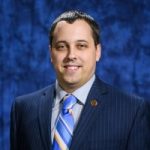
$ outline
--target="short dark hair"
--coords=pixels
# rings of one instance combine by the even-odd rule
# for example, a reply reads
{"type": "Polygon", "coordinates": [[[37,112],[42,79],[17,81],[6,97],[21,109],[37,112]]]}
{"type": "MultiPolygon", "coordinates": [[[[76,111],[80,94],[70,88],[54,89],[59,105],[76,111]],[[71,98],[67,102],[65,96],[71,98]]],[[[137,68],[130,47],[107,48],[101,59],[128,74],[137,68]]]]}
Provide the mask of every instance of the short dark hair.
{"type": "Polygon", "coordinates": [[[53,33],[55,29],[58,22],[62,21],[66,21],[66,22],[71,24],[75,22],[77,20],[83,20],[88,23],[91,28],[93,33],[92,34],[94,41],[95,45],[99,44],[100,42],[100,35],[99,26],[95,20],[90,16],[87,14],[83,12],[78,11],[74,10],[76,11],[67,11],[63,13],[55,19],[49,31],[49,44],[52,45],[53,37],[53,33]]]}

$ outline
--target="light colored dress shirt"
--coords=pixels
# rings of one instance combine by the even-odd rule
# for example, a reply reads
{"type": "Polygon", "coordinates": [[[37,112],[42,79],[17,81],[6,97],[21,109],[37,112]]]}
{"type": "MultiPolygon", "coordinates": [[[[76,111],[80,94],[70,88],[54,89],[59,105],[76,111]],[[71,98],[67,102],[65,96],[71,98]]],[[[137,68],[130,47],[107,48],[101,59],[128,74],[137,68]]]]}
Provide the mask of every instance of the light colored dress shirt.
{"type": "MultiPolygon", "coordinates": [[[[78,102],[74,105],[73,110],[73,114],[75,121],[75,128],[77,124],[81,114],[81,112],[83,108],[87,98],[88,94],[95,79],[95,75],[94,74],[91,78],[91,79],[78,89],[76,90],[72,93],[71,94],[74,95],[78,100],[78,102]]],[[[56,94],[56,98],[55,96],[52,110],[51,129],[51,139],[53,143],[53,140],[55,129],[57,122],[58,118],[62,105],[62,100],[66,94],[70,94],[70,93],[65,92],[59,85],[57,80],[55,84],[56,94]]]]}

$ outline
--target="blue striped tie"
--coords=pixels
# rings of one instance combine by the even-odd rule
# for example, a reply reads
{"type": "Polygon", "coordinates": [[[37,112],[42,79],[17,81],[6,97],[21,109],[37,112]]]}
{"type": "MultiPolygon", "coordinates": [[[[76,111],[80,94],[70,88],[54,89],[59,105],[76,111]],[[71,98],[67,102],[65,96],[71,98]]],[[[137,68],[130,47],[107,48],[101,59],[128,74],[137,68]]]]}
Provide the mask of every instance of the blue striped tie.
{"type": "Polygon", "coordinates": [[[73,134],[74,126],[74,119],[72,115],[72,109],[74,105],[77,101],[77,99],[72,95],[70,95],[66,97],[63,103],[62,109],[60,113],[56,127],[56,129],[54,135],[54,139],[52,147],[52,150],[69,150],[69,149],[71,142],[73,134]]]}

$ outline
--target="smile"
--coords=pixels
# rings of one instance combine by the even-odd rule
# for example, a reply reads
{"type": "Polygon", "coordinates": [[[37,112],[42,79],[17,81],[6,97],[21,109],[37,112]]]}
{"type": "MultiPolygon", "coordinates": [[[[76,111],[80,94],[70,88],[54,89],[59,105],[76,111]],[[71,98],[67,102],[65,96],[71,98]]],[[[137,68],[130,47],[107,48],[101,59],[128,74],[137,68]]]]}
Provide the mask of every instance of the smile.
{"type": "Polygon", "coordinates": [[[80,66],[74,65],[67,65],[63,67],[66,68],[68,70],[74,70],[72,71],[79,69],[80,66]]]}

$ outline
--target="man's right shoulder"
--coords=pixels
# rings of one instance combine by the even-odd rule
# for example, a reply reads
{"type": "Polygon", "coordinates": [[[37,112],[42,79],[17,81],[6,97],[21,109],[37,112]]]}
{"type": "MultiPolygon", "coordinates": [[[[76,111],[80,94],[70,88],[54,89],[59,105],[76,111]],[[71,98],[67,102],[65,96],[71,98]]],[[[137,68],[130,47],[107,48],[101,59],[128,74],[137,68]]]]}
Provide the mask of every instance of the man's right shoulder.
{"type": "Polygon", "coordinates": [[[50,93],[54,92],[55,87],[54,89],[55,85],[55,84],[52,84],[48,86],[41,89],[28,94],[22,95],[15,98],[15,102],[20,103],[26,102],[29,101],[31,102],[37,100],[38,101],[41,97],[42,96],[48,94],[46,93],[50,93]]]}

